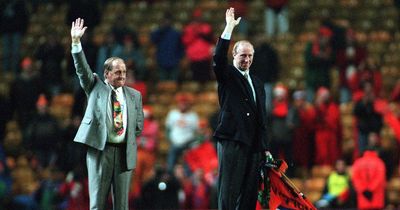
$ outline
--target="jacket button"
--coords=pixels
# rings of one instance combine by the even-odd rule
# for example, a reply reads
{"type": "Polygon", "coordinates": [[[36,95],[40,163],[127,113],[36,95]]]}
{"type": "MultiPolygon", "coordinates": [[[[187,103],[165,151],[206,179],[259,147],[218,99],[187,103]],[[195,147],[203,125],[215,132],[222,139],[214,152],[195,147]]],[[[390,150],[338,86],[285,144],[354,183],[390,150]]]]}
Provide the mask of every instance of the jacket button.
{"type": "Polygon", "coordinates": [[[246,113],[247,116],[250,116],[250,113],[246,113]]]}

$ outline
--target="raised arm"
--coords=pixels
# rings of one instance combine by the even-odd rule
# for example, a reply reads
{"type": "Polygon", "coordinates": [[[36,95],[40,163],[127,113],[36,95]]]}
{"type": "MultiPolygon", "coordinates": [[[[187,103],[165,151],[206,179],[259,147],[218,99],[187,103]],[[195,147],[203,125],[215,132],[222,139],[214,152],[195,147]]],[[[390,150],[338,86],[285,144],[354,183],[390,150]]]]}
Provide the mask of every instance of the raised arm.
{"type": "Polygon", "coordinates": [[[77,18],[76,20],[72,22],[71,32],[71,36],[72,44],[78,44],[80,43],[80,39],[83,35],[86,32],[84,31],[88,28],[85,26],[84,25],[84,20],[80,18],[77,18]]]}
{"type": "Polygon", "coordinates": [[[95,78],[90,67],[87,62],[86,58],[83,52],[80,40],[83,35],[84,35],[85,31],[87,28],[84,24],[84,20],[80,18],[77,18],[76,20],[72,22],[71,33],[72,48],[71,50],[72,56],[74,60],[74,64],[76,69],[76,74],[77,74],[80,81],[81,86],[87,94],[89,94],[95,82],[95,78]]]}
{"type": "Polygon", "coordinates": [[[226,21],[226,25],[221,37],[225,39],[230,39],[232,32],[236,25],[238,25],[241,19],[241,17],[235,19],[235,13],[234,8],[230,7],[232,8],[227,9],[226,12],[226,18],[225,16],[226,21]]]}
{"type": "Polygon", "coordinates": [[[228,61],[227,54],[231,37],[234,27],[239,24],[241,18],[240,17],[236,19],[235,20],[234,13],[234,8],[230,7],[232,8],[227,9],[226,12],[226,25],[224,30],[216,46],[213,58],[213,68],[216,76],[217,82],[222,83],[226,81],[228,76],[228,71],[227,65],[228,67],[228,61]]]}

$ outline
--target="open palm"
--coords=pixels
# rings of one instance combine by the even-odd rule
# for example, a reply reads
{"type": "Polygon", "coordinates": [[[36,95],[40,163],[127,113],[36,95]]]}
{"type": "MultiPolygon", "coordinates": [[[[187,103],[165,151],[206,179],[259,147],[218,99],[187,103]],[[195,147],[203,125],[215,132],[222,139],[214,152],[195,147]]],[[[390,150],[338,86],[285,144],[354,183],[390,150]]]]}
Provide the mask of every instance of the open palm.
{"type": "Polygon", "coordinates": [[[231,25],[235,26],[238,25],[241,19],[241,17],[240,17],[236,19],[235,18],[235,13],[234,8],[230,7],[232,8],[227,9],[226,14],[226,21],[227,25],[231,25]]]}
{"type": "Polygon", "coordinates": [[[84,20],[80,18],[77,18],[76,20],[72,22],[71,33],[71,37],[73,42],[79,42],[80,38],[82,37],[85,32],[86,28],[87,29],[86,25],[84,28],[84,20]]]}

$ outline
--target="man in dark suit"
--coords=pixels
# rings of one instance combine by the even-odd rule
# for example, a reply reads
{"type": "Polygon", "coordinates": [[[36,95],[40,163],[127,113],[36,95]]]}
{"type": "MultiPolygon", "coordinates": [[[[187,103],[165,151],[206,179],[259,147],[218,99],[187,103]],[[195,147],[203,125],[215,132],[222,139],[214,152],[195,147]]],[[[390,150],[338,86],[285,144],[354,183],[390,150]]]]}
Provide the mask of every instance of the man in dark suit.
{"type": "Polygon", "coordinates": [[[141,132],[143,128],[143,121],[142,98],[139,92],[129,87],[125,86],[126,74],[126,66],[124,62],[121,58],[113,57],[107,59],[104,64],[104,75],[105,81],[102,81],[97,74],[93,73],[87,62],[81,46],[80,39],[83,35],[86,29],[83,19],[78,18],[72,25],[71,29],[72,47],[71,52],[73,57],[76,70],[80,83],[88,98],[88,104],[83,118],[74,140],[76,142],[82,143],[88,146],[86,163],[88,171],[89,185],[90,210],[105,210],[109,192],[112,191],[113,203],[113,209],[120,210],[128,210],[128,196],[132,171],[136,165],[136,138],[141,132]]]}
{"type": "Polygon", "coordinates": [[[228,60],[227,55],[230,42],[230,37],[235,26],[239,24],[240,18],[235,19],[234,14],[234,9],[231,8],[226,11],[226,26],[222,35],[217,44],[215,52],[213,65],[218,84],[218,91],[220,108],[219,121],[214,136],[217,143],[219,166],[218,191],[218,208],[222,210],[244,209],[246,210],[255,209],[257,198],[257,193],[260,174],[260,168],[264,156],[263,152],[267,151],[268,147],[266,126],[265,95],[262,83],[254,76],[249,72],[254,53],[254,49],[251,43],[244,40],[236,42],[233,48],[233,65],[228,65],[228,60]]]}

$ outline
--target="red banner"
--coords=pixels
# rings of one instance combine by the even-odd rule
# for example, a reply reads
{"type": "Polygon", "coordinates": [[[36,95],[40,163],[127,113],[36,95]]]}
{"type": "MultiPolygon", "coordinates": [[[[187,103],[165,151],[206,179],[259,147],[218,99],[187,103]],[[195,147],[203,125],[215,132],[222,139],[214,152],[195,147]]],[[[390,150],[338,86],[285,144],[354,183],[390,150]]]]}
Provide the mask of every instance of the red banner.
{"type": "Polygon", "coordinates": [[[280,206],[286,208],[293,209],[316,210],[316,208],[304,197],[302,193],[297,190],[286,176],[278,171],[273,169],[268,171],[268,175],[270,179],[270,187],[271,189],[270,194],[269,209],[275,209],[280,206]]]}

